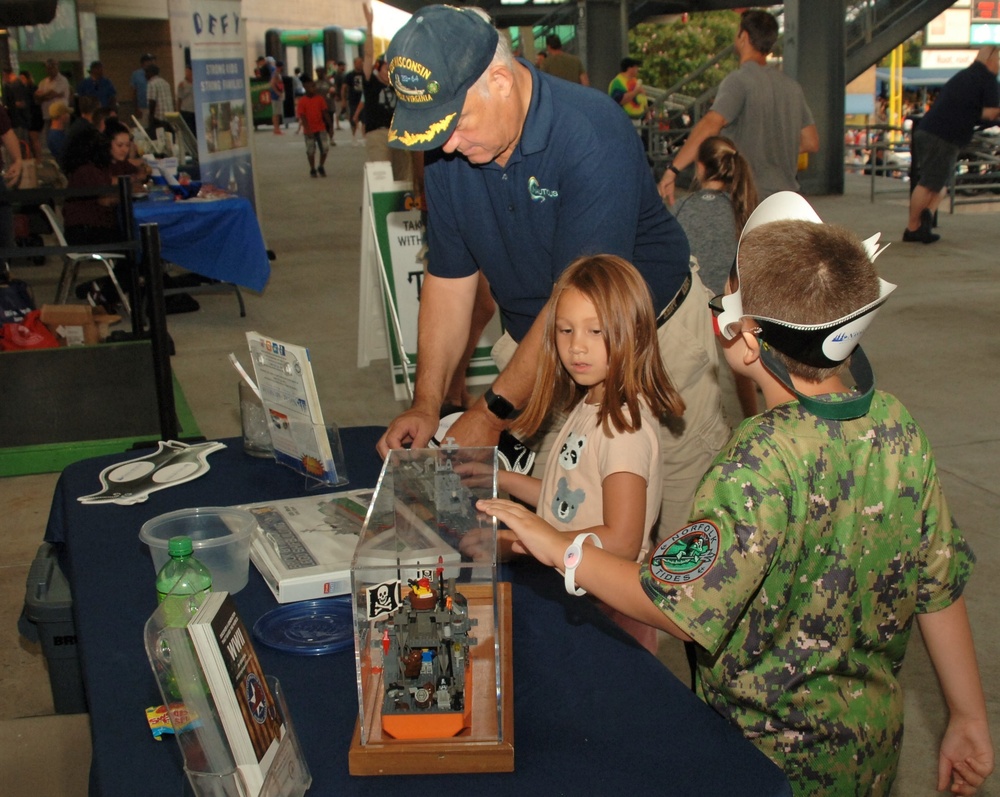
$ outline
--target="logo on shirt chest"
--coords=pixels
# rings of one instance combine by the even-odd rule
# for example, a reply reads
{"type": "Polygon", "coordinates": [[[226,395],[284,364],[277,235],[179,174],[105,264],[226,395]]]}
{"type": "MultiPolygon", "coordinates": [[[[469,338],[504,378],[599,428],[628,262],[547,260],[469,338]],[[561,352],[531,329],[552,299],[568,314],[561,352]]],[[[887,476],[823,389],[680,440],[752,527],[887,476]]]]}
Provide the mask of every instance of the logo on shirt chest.
{"type": "Polygon", "coordinates": [[[531,176],[528,181],[528,192],[532,200],[536,202],[543,202],[549,198],[558,198],[559,194],[557,190],[542,188],[539,183],[536,177],[531,176]]]}
{"type": "Polygon", "coordinates": [[[650,560],[651,573],[657,580],[670,584],[684,584],[700,578],[712,567],[718,556],[719,550],[719,532],[717,527],[709,521],[700,521],[679,530],[662,542],[652,554],[650,560]]]}

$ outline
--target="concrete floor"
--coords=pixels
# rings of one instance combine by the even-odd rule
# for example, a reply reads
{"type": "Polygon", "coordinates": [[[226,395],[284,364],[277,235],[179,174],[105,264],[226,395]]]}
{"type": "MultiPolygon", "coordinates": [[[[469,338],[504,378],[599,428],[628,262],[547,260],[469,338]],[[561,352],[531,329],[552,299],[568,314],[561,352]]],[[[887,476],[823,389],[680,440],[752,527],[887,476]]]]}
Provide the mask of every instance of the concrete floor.
{"type": "MultiPolygon", "coordinates": [[[[964,206],[954,215],[941,214],[941,242],[932,246],[899,243],[906,216],[906,193],[880,194],[870,203],[867,178],[848,176],[846,195],[813,199],[823,219],[845,225],[865,237],[878,230],[894,244],[877,261],[883,277],[900,285],[865,338],[879,386],[898,395],[924,427],[936,449],[938,464],[953,512],[980,558],[967,594],[995,734],[999,735],[1000,637],[991,617],[1000,596],[1000,553],[995,519],[1000,513],[1000,491],[994,475],[1000,449],[1000,431],[992,425],[1000,414],[994,369],[1000,353],[996,341],[1000,283],[996,278],[999,204],[964,206]]],[[[245,331],[252,330],[310,346],[326,417],[340,425],[385,424],[403,407],[393,397],[386,361],[357,369],[358,286],[363,147],[351,145],[349,131],[339,131],[327,165],[328,179],[309,179],[302,140],[289,130],[282,138],[263,128],[256,136],[260,218],[268,247],[276,252],[271,281],[261,297],[245,291],[248,317],[241,319],[232,295],[198,295],[201,311],[167,318],[177,351],[171,363],[202,431],[209,438],[238,435],[237,377],[225,355],[246,352],[245,331]]],[[[0,540],[0,691],[0,762],[5,794],[74,797],[85,793],[90,754],[87,715],[54,716],[44,657],[38,647],[18,636],[15,623],[22,607],[26,574],[44,532],[57,473],[0,479],[0,502],[6,518],[0,540]]],[[[923,644],[914,638],[903,672],[907,718],[901,770],[893,795],[934,795],[937,744],[946,718],[943,705],[923,644]]],[[[15,274],[33,285],[40,303],[52,297],[59,266],[53,261],[42,267],[20,267],[15,274]]],[[[680,670],[674,645],[663,642],[662,657],[680,670]]],[[[1000,795],[996,777],[980,794],[1000,795]]]]}

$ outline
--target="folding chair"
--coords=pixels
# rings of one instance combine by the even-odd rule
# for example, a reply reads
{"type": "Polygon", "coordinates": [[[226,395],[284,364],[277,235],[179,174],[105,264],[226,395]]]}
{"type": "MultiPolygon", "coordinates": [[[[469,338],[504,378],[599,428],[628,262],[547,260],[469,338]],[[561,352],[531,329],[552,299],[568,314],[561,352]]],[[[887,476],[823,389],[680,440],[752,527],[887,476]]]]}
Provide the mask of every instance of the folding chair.
{"type": "MultiPolygon", "coordinates": [[[[69,252],[64,255],[66,260],[58,283],[55,302],[61,304],[66,302],[70,291],[76,284],[80,265],[101,265],[106,271],[118,294],[126,313],[131,314],[130,303],[115,274],[113,261],[125,259],[126,255],[122,253],[79,253],[69,252]]],[[[41,203],[40,208],[47,218],[60,246],[68,246],[61,224],[51,206],[41,203]]]]}

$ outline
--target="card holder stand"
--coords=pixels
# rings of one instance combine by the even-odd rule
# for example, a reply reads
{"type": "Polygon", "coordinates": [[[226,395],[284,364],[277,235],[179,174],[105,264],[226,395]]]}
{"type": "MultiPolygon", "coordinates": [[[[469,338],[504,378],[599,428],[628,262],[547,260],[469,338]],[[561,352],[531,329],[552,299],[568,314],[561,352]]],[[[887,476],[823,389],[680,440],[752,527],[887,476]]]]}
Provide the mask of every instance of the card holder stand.
{"type": "Polygon", "coordinates": [[[192,601],[182,608],[168,600],[157,608],[146,623],[145,640],[146,651],[163,700],[168,709],[184,762],[184,770],[191,788],[183,793],[201,797],[303,797],[312,781],[279,681],[270,675],[267,679],[278,716],[285,724],[285,731],[260,791],[252,795],[235,764],[230,746],[185,625],[197,609],[199,603],[192,601]]]}

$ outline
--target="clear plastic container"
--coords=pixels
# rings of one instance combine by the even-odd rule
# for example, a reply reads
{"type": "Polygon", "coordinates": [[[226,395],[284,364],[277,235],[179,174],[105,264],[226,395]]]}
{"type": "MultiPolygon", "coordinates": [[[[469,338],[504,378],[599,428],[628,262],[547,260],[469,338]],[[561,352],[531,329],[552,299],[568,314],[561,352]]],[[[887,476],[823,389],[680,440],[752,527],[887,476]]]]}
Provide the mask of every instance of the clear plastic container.
{"type": "Polygon", "coordinates": [[[252,514],[245,510],[229,507],[203,507],[178,510],[158,516],[146,522],[140,530],[139,538],[149,546],[155,571],[159,572],[169,559],[168,547],[171,537],[186,536],[191,538],[194,556],[211,571],[214,590],[236,593],[246,585],[248,578],[250,540],[256,521],[252,514]]]}

